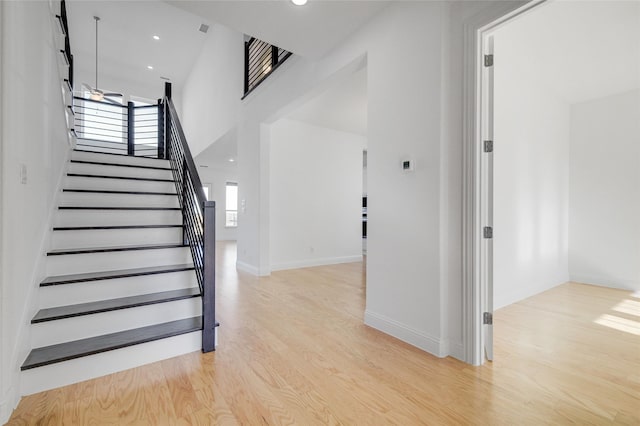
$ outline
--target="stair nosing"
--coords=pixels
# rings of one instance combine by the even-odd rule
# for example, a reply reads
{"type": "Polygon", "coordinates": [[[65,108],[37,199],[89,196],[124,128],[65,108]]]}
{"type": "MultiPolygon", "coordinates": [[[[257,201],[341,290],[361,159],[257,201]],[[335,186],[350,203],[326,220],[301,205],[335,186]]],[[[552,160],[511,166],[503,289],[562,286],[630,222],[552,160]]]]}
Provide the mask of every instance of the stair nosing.
{"type": "Polygon", "coordinates": [[[31,324],[40,324],[53,321],[114,311],[182,300],[198,297],[200,296],[199,289],[195,287],[185,289],[175,290],[111,299],[64,306],[41,309],[36,314],[31,321],[31,324]],[[79,310],[72,312],[62,313],[66,307],[67,310],[74,308],[79,310]],[[48,313],[51,316],[43,316],[48,313]],[[40,314],[44,317],[39,318],[40,314]],[[153,296],[158,298],[151,298],[153,296]]]}
{"type": "Polygon", "coordinates": [[[115,279],[159,274],[180,272],[184,271],[195,270],[194,264],[180,264],[178,265],[173,265],[128,269],[87,273],[63,275],[57,276],[47,277],[40,283],[40,287],[44,287],[68,284],[115,279]],[[60,280],[54,281],[57,277],[60,280]]]}
{"type": "Polygon", "coordinates": [[[102,175],[97,175],[74,173],[67,173],[67,176],[72,177],[80,177],[91,178],[108,179],[131,180],[143,181],[162,182],[173,183],[176,182],[172,179],[147,178],[139,177],[122,176],[102,175]]]}
{"type": "Polygon", "coordinates": [[[88,164],[108,166],[124,167],[137,168],[171,171],[171,168],[164,167],[148,166],[132,164],[128,164],[108,163],[95,161],[83,160],[75,160],[74,159],[70,160],[71,163],[88,164]]]}
{"type": "Polygon", "coordinates": [[[127,229],[156,229],[177,228],[181,228],[184,226],[181,224],[172,224],[170,225],[124,225],[102,226],[92,226],[70,227],[55,227],[51,230],[56,231],[71,231],[94,230],[104,230],[127,229]]]}
{"type": "Polygon", "coordinates": [[[108,247],[86,248],[55,249],[55,250],[47,252],[47,256],[73,255],[82,254],[104,253],[109,252],[133,251],[162,249],[181,248],[188,247],[190,246],[180,243],[173,244],[162,244],[138,246],[120,246],[108,247]]]}
{"type": "Polygon", "coordinates": [[[178,196],[178,193],[161,192],[139,191],[125,191],[113,190],[83,189],[79,189],[70,188],[66,189],[63,189],[63,192],[91,193],[115,194],[128,195],[136,195],[169,196],[178,196]]]}
{"type": "Polygon", "coordinates": [[[143,207],[129,206],[131,207],[123,206],[118,207],[108,206],[59,206],[58,209],[63,210],[170,210],[179,211],[182,209],[178,207],[143,207]]]}
{"type": "Polygon", "coordinates": [[[114,333],[47,346],[33,349],[29,354],[21,367],[21,371],[58,363],[119,349],[163,339],[202,330],[202,317],[198,316],[169,322],[122,331],[114,333]],[[91,344],[92,342],[96,347],[89,349],[72,351],[67,349],[66,354],[62,354],[47,360],[43,360],[27,364],[31,357],[47,350],[51,350],[91,344]],[[144,337],[134,339],[130,336],[136,333],[141,333],[144,337]],[[175,326],[177,329],[166,331],[170,326],[175,326]],[[110,343],[104,341],[110,339],[117,341],[110,343]],[[183,328],[177,328],[181,324],[183,328]]]}

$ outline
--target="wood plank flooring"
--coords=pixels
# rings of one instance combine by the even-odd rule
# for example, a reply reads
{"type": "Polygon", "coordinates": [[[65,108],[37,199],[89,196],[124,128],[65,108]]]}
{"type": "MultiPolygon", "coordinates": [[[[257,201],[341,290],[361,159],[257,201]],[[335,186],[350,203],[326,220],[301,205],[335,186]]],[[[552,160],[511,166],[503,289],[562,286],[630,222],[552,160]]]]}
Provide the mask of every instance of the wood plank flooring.
{"type": "Polygon", "coordinates": [[[23,398],[8,424],[13,425],[133,424],[138,425],[388,425],[447,425],[640,424],[640,297],[628,292],[570,283],[495,312],[495,362],[476,368],[450,358],[438,359],[362,324],[365,288],[363,264],[357,263],[278,272],[267,278],[257,278],[235,271],[235,244],[219,245],[218,318],[221,323],[218,350],[205,355],[198,352],[23,398]]]}

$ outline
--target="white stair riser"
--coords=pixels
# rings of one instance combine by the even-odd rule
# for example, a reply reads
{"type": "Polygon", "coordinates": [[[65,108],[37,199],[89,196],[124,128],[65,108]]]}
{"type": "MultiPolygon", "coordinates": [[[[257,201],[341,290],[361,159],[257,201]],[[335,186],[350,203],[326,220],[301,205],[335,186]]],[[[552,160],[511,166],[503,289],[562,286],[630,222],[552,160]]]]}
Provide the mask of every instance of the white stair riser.
{"type": "Polygon", "coordinates": [[[169,338],[132,346],[37,368],[21,372],[21,395],[27,395],[79,382],[125,370],[192,352],[200,351],[202,338],[200,331],[180,335],[169,338]]]}
{"type": "Polygon", "coordinates": [[[52,235],[51,245],[51,249],[74,248],[101,247],[140,245],[181,243],[183,239],[183,233],[182,228],[151,228],[149,229],[139,228],[137,229],[90,230],[76,230],[54,231],[52,235]]]}
{"type": "Polygon", "coordinates": [[[80,140],[77,141],[76,147],[79,149],[105,153],[114,153],[126,155],[127,153],[127,149],[126,144],[118,144],[97,142],[91,141],[91,142],[80,140]]]}
{"type": "Polygon", "coordinates": [[[194,270],[176,272],[130,277],[65,284],[51,286],[39,287],[39,297],[41,309],[59,306],[77,304],[153,293],[158,292],[194,288],[198,286],[194,270]]]}
{"type": "Polygon", "coordinates": [[[135,194],[86,193],[64,191],[61,196],[60,206],[81,206],[104,207],[114,206],[121,207],[179,207],[178,196],[135,194]]]}
{"type": "Polygon", "coordinates": [[[69,173],[92,174],[115,176],[140,177],[148,178],[169,179],[173,179],[171,170],[162,170],[131,167],[113,166],[92,164],[76,163],[70,162],[69,173]]]}
{"type": "Polygon", "coordinates": [[[182,219],[181,212],[176,210],[143,210],[139,211],[131,210],[58,210],[54,221],[55,227],[74,226],[88,226],[133,225],[159,225],[182,224],[182,219]]]}
{"type": "Polygon", "coordinates": [[[161,160],[148,158],[119,155],[110,155],[85,152],[73,151],[71,157],[72,159],[81,160],[103,162],[122,164],[127,164],[142,165],[158,167],[170,167],[170,164],[168,160],[161,160]]]}
{"type": "Polygon", "coordinates": [[[34,324],[31,325],[31,331],[32,347],[41,347],[113,333],[197,316],[201,316],[201,300],[199,297],[138,307],[63,319],[34,324]]]}
{"type": "Polygon", "coordinates": [[[40,309],[60,306],[71,305],[152,293],[198,287],[197,279],[193,270],[176,272],[130,277],[48,286],[39,288],[40,309]]]}
{"type": "Polygon", "coordinates": [[[133,250],[114,252],[109,252],[78,254],[47,256],[47,276],[53,276],[80,273],[96,272],[177,264],[187,264],[193,261],[188,247],[179,247],[179,248],[144,250],[133,250]]]}
{"type": "Polygon", "coordinates": [[[132,180],[124,179],[94,178],[74,176],[66,176],[64,188],[81,189],[106,190],[135,191],[158,192],[176,192],[176,187],[173,182],[151,181],[132,180]]]}
{"type": "MultiPolygon", "coordinates": [[[[116,152],[128,155],[128,146],[126,140],[123,142],[115,138],[111,141],[91,140],[89,139],[79,138],[77,144],[78,149],[101,152],[116,152]]],[[[157,140],[143,140],[139,139],[134,145],[134,156],[144,156],[157,157],[157,140]]]]}

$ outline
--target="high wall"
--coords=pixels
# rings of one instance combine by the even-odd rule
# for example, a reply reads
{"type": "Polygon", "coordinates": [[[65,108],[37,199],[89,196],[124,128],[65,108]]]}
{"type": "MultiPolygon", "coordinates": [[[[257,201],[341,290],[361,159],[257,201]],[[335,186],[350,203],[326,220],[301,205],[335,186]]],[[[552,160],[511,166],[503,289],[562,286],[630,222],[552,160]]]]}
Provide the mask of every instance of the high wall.
{"type": "Polygon", "coordinates": [[[2,182],[0,192],[1,197],[0,306],[1,340],[0,347],[0,423],[5,422],[19,398],[19,368],[30,347],[28,324],[35,311],[37,285],[44,276],[44,254],[48,244],[47,238],[57,194],[70,150],[66,134],[64,108],[61,92],[61,79],[58,69],[59,45],[55,46],[54,35],[58,30],[52,24],[52,12],[47,1],[33,2],[0,2],[1,45],[0,134],[2,182]]]}
{"type": "Polygon", "coordinates": [[[211,26],[209,33],[202,51],[183,86],[181,91],[182,101],[173,100],[180,114],[181,121],[194,158],[203,150],[228,132],[237,123],[239,106],[243,88],[243,76],[244,52],[243,35],[220,25],[216,24],[211,26]]]}

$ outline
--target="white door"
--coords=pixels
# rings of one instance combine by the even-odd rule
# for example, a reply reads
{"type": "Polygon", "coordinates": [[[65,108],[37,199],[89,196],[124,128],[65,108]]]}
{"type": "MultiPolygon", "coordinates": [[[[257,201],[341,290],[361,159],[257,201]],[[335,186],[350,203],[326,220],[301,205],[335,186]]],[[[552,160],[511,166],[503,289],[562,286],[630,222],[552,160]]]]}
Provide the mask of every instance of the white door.
{"type": "Polygon", "coordinates": [[[481,265],[481,279],[483,315],[482,337],[486,360],[493,361],[493,326],[492,322],[493,312],[493,132],[493,95],[494,75],[493,36],[483,36],[483,65],[481,69],[482,87],[481,100],[482,104],[481,127],[481,159],[480,163],[481,173],[481,196],[480,203],[482,230],[482,243],[480,259],[481,265]]]}

